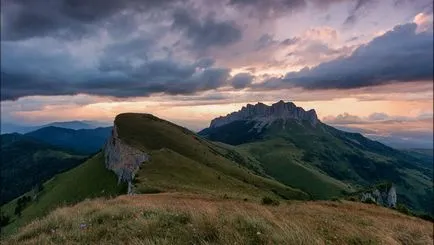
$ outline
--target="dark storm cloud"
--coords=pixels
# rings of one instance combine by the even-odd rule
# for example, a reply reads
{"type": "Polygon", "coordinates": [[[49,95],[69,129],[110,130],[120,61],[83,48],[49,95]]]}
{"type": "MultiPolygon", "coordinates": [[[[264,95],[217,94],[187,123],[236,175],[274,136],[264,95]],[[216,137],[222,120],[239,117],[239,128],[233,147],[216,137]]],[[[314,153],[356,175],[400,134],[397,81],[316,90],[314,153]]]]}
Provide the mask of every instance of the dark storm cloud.
{"type": "Polygon", "coordinates": [[[207,57],[205,58],[200,58],[200,59],[196,61],[196,65],[201,68],[207,68],[212,66],[215,62],[215,60],[211,58],[207,57]]]}
{"type": "Polygon", "coordinates": [[[205,50],[212,46],[225,46],[236,42],[240,40],[242,36],[242,32],[239,26],[237,26],[235,22],[229,21],[219,21],[210,15],[203,20],[197,18],[193,13],[186,10],[177,9],[174,14],[172,27],[176,30],[181,30],[185,35],[188,38],[192,41],[191,49],[198,51],[205,50]]]}
{"type": "Polygon", "coordinates": [[[275,17],[278,15],[284,14],[290,11],[292,11],[306,6],[306,2],[303,0],[230,0],[229,4],[234,6],[244,11],[249,11],[249,14],[254,17],[265,18],[275,17]]]}
{"type": "Polygon", "coordinates": [[[248,86],[252,83],[254,77],[251,74],[247,73],[238,73],[240,74],[236,74],[230,81],[230,82],[235,89],[240,89],[244,88],[248,86]]]}
{"type": "MultiPolygon", "coordinates": [[[[149,11],[153,9],[166,7],[173,2],[179,2],[182,0],[148,0],[144,1],[138,0],[59,0],[55,1],[37,0],[2,0],[2,15],[4,24],[2,32],[2,40],[14,40],[30,38],[30,37],[51,35],[77,38],[92,30],[92,25],[101,20],[103,20],[123,11],[131,11],[140,12],[149,11]]],[[[127,24],[124,19],[123,25],[127,24]]],[[[115,21],[119,22],[119,18],[115,21]]]]}
{"type": "Polygon", "coordinates": [[[36,95],[63,95],[86,94],[119,97],[132,97],[147,96],[153,93],[180,94],[193,94],[197,92],[215,89],[226,85],[229,78],[229,69],[213,67],[213,59],[203,59],[196,62],[178,62],[168,59],[156,59],[150,60],[146,58],[147,46],[144,40],[133,40],[126,45],[112,45],[110,49],[106,49],[100,60],[100,64],[96,69],[90,68],[86,69],[78,65],[73,59],[69,59],[63,55],[50,55],[35,51],[31,52],[27,51],[20,46],[15,46],[11,44],[2,44],[2,67],[1,80],[2,84],[1,95],[1,100],[12,100],[22,97],[36,95]],[[130,49],[134,42],[142,49],[135,49],[137,54],[130,49]],[[118,58],[120,53],[125,55],[118,58]]]}
{"type": "Polygon", "coordinates": [[[369,43],[358,48],[348,57],[344,57],[323,63],[311,69],[305,68],[298,72],[290,72],[284,78],[272,82],[275,84],[264,84],[265,87],[274,86],[278,85],[275,83],[286,84],[311,89],[343,89],[356,88],[384,84],[394,82],[407,82],[425,80],[429,81],[433,79],[433,36],[431,32],[426,32],[416,33],[417,25],[413,23],[397,26],[392,30],[376,38],[369,43]]]}
{"type": "Polygon", "coordinates": [[[150,62],[129,70],[121,70],[99,73],[97,78],[87,77],[82,80],[77,79],[63,80],[47,76],[36,76],[33,74],[11,74],[4,72],[1,73],[2,84],[1,97],[2,100],[13,100],[22,97],[36,95],[73,95],[82,93],[87,94],[118,97],[134,97],[147,96],[153,93],[162,93],[174,95],[179,94],[193,94],[200,91],[204,91],[218,88],[226,85],[229,77],[230,69],[218,68],[208,68],[201,71],[196,71],[194,65],[181,65],[168,60],[150,62]]]}

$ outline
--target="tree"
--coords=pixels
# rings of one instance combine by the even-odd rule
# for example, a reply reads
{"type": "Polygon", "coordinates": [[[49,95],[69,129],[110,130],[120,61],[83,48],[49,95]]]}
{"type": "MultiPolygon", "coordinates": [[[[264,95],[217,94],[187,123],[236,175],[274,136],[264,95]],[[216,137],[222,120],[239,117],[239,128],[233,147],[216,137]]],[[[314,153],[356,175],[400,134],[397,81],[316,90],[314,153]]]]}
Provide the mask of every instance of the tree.
{"type": "Polygon", "coordinates": [[[9,224],[10,220],[10,217],[8,215],[1,213],[0,214],[0,227],[3,227],[9,224]]]}
{"type": "Polygon", "coordinates": [[[21,217],[22,206],[18,205],[15,207],[14,214],[16,215],[20,217],[21,217]]]}

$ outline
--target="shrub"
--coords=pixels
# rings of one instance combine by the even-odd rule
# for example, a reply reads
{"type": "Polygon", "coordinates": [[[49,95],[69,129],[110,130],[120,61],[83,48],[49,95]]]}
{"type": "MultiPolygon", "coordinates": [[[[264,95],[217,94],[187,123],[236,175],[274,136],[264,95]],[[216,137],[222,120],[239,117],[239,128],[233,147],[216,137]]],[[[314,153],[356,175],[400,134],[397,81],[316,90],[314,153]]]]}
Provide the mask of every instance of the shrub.
{"type": "Polygon", "coordinates": [[[341,202],[341,200],[337,197],[333,197],[332,196],[331,201],[336,202],[341,202]]]}
{"type": "Polygon", "coordinates": [[[278,200],[268,197],[263,197],[262,200],[262,204],[265,205],[272,205],[276,206],[280,204],[278,200]]]}
{"type": "Polygon", "coordinates": [[[155,194],[162,193],[163,191],[157,188],[148,186],[141,186],[138,188],[138,192],[141,194],[155,194]]]}
{"type": "Polygon", "coordinates": [[[411,211],[408,208],[408,207],[403,204],[399,203],[396,206],[396,210],[402,213],[407,215],[411,215],[411,211]]]}
{"type": "Polygon", "coordinates": [[[363,203],[370,204],[377,204],[376,201],[371,198],[367,198],[364,202],[363,200],[363,203]]]}

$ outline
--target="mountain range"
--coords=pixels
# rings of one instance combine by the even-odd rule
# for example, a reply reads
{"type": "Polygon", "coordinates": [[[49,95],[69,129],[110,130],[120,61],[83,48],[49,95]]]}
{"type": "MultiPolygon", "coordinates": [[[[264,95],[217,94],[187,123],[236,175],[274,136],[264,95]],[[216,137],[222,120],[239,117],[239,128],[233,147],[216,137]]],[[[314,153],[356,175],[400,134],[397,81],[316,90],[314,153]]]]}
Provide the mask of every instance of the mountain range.
{"type": "Polygon", "coordinates": [[[81,154],[91,154],[95,153],[101,149],[105,142],[111,134],[112,127],[102,127],[91,129],[79,129],[75,130],[73,129],[49,126],[24,134],[27,136],[38,140],[42,142],[60,147],[74,151],[81,154]]]}
{"type": "MultiPolygon", "coordinates": [[[[405,205],[413,212],[433,213],[433,175],[432,156],[423,151],[400,151],[364,137],[360,134],[341,131],[325,124],[319,120],[314,110],[306,111],[290,102],[280,101],[269,106],[261,103],[245,106],[239,111],[212,120],[209,127],[196,134],[187,129],[149,114],[123,113],[115,118],[113,128],[105,128],[110,133],[101,150],[78,166],[58,175],[43,184],[40,193],[29,192],[1,207],[11,220],[4,228],[4,234],[15,234],[8,240],[14,244],[42,241],[46,243],[74,240],[86,243],[109,243],[121,238],[131,242],[146,239],[155,244],[162,242],[185,244],[221,244],[237,242],[241,244],[269,244],[300,243],[299,236],[308,244],[316,243],[308,237],[316,236],[316,241],[333,244],[379,244],[391,241],[406,242],[384,224],[407,223],[406,227],[399,231],[406,235],[415,234],[413,229],[425,230],[432,224],[372,205],[365,206],[344,200],[368,201],[398,209],[405,205]],[[25,205],[19,216],[13,213],[18,201],[30,194],[36,198],[25,205]],[[76,206],[59,210],[45,216],[59,205],[82,203],[76,206]],[[82,201],[89,198],[119,196],[114,200],[97,199],[93,201],[82,201]],[[343,223],[353,231],[365,230],[363,234],[356,232],[341,232],[343,223]],[[294,235],[293,230],[309,230],[309,234],[294,235]],[[117,233],[116,239],[97,235],[117,233]],[[44,217],[41,222],[28,224],[31,220],[44,217]],[[226,236],[218,231],[227,226],[226,236]],[[380,230],[386,235],[379,237],[374,234],[380,230]],[[46,236],[36,230],[49,230],[46,236]],[[290,223],[298,219],[306,224],[290,223]],[[318,200],[339,200],[332,203],[318,200]],[[339,234],[336,238],[327,234],[339,234]],[[353,217],[348,210],[356,213],[353,217]]],[[[55,133],[57,129],[49,128],[25,136],[42,141],[44,136],[64,148],[68,140],[61,140],[63,133],[55,133]]],[[[425,234],[410,239],[428,239],[425,234]]],[[[7,138],[22,137],[15,134],[7,138]]],[[[82,138],[84,146],[88,138],[82,138]]]]}
{"type": "Polygon", "coordinates": [[[50,123],[41,125],[31,125],[29,126],[3,122],[1,124],[1,134],[12,133],[19,133],[23,134],[31,132],[42,128],[49,127],[54,127],[72,129],[76,130],[83,129],[94,129],[100,127],[106,127],[110,126],[109,124],[95,121],[84,120],[82,121],[74,121],[54,122],[50,123]]]}

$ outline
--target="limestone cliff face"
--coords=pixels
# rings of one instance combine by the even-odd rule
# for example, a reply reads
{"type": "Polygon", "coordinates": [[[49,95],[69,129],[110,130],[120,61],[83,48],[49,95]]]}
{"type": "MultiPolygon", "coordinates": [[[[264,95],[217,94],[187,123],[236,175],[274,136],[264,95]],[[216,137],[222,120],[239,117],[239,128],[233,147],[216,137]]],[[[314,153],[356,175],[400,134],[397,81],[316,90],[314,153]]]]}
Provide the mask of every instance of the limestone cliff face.
{"type": "Polygon", "coordinates": [[[380,191],[380,190],[376,188],[374,190],[362,193],[360,199],[363,202],[371,202],[376,203],[383,206],[391,208],[395,208],[396,206],[397,200],[397,196],[396,189],[394,185],[391,185],[390,187],[380,191]]]}
{"type": "Polygon", "coordinates": [[[129,194],[132,193],[132,180],[136,172],[141,164],[149,160],[149,155],[127,144],[118,137],[117,128],[114,124],[111,137],[107,141],[104,147],[105,165],[107,168],[115,172],[118,177],[118,182],[124,182],[128,183],[128,190],[129,194]]]}
{"type": "Polygon", "coordinates": [[[211,121],[210,128],[219,127],[232,122],[240,120],[250,120],[260,122],[271,122],[277,119],[291,119],[301,121],[308,121],[311,125],[315,126],[319,121],[316,114],[315,110],[305,111],[302,107],[297,107],[294,103],[290,102],[286,103],[282,100],[270,106],[260,103],[253,105],[249,104],[245,106],[240,110],[236,112],[231,113],[225,116],[216,118],[211,121]]]}

